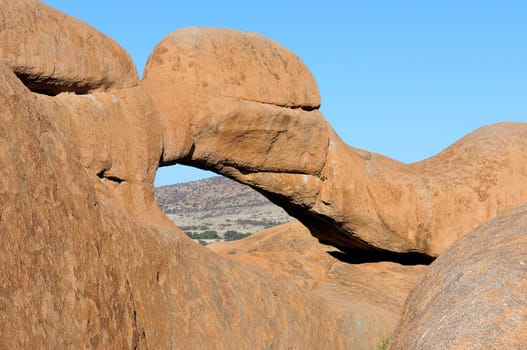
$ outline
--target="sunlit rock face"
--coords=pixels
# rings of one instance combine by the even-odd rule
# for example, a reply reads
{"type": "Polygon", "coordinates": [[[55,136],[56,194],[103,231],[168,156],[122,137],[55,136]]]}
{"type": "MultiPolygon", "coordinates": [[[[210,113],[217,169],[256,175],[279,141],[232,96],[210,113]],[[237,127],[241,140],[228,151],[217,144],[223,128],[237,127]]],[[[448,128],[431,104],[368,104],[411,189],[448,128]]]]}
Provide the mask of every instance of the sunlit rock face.
{"type": "Polygon", "coordinates": [[[348,147],[336,134],[318,110],[320,99],[316,84],[311,74],[299,58],[275,42],[253,33],[207,28],[186,28],[170,33],[154,50],[145,68],[144,85],[164,119],[165,137],[162,164],[179,162],[215,171],[250,185],[267,196],[305,224],[321,240],[345,250],[356,248],[397,252],[417,252],[436,257],[463,234],[498,214],[527,201],[527,170],[523,165],[527,160],[527,125],[507,123],[484,127],[467,136],[436,156],[415,164],[404,164],[377,154],[348,147]]]}
{"type": "MultiPolygon", "coordinates": [[[[480,129],[430,160],[408,165],[344,145],[319,112],[320,99],[314,79],[298,57],[271,40],[250,33],[210,29],[185,29],[171,34],[154,51],[141,82],[127,53],[107,36],[35,0],[0,1],[0,216],[0,332],[5,349],[69,348],[198,349],[373,349],[393,332],[406,295],[426,268],[418,265],[424,255],[398,254],[412,251],[436,256],[467,230],[506,209],[525,202],[525,124],[501,124],[480,129]],[[254,187],[298,217],[307,228],[296,222],[254,236],[225,250],[220,245],[212,251],[195,244],[160,211],[153,198],[153,183],[157,167],[179,162],[214,170],[254,187]],[[348,253],[315,242],[310,233],[348,253]]],[[[434,271],[448,275],[448,264],[469,250],[484,256],[486,246],[514,261],[522,258],[521,232],[512,230],[503,236],[517,248],[501,242],[500,232],[481,229],[450,249],[434,271]]],[[[489,293],[477,293],[480,301],[509,291],[496,282],[489,293]]],[[[524,227],[520,218],[506,219],[503,230],[524,227]]],[[[524,308],[514,293],[526,291],[522,283],[510,294],[517,311],[524,308]]],[[[412,311],[408,308],[396,340],[403,336],[406,322],[412,322],[412,311]]],[[[505,277],[523,275],[505,265],[505,277]]],[[[473,255],[468,255],[461,266],[473,266],[473,255]]],[[[416,296],[414,306],[431,307],[416,296]]],[[[466,329],[476,328],[480,319],[472,319],[466,329]]],[[[462,281],[464,290],[476,285],[462,281]]],[[[521,345],[523,333],[514,334],[521,345]]]]}
{"type": "Polygon", "coordinates": [[[33,90],[52,95],[67,91],[81,93],[97,90],[106,90],[117,87],[124,88],[136,85],[138,81],[135,66],[125,51],[115,42],[95,29],[78,20],[35,0],[0,0],[0,55],[2,63],[6,65],[33,90]]]}
{"type": "MultiPolygon", "coordinates": [[[[0,262],[0,331],[4,348],[15,349],[65,348],[138,349],[169,349],[326,348],[335,349],[370,348],[395,326],[397,308],[402,305],[401,295],[389,309],[388,318],[368,319],[367,335],[356,341],[365,313],[357,313],[347,305],[341,306],[312,288],[268,269],[223,257],[195,244],[166,218],[154,202],[153,183],[158,163],[172,160],[165,157],[168,137],[166,124],[138,79],[129,56],[112,40],[92,28],[37,1],[0,1],[0,148],[0,262]]],[[[317,166],[308,156],[298,162],[299,170],[317,166]]],[[[285,116],[283,124],[277,123],[276,131],[291,124],[285,116]]],[[[301,107],[290,108],[293,113],[304,111],[304,99],[301,107]]],[[[410,274],[407,289],[416,274],[410,274]]],[[[334,293],[346,295],[337,288],[334,293]]]]}
{"type": "Polygon", "coordinates": [[[467,234],[457,241],[431,265],[407,300],[401,321],[391,341],[390,349],[525,349],[527,342],[527,207],[525,205],[502,214],[467,234]]]}

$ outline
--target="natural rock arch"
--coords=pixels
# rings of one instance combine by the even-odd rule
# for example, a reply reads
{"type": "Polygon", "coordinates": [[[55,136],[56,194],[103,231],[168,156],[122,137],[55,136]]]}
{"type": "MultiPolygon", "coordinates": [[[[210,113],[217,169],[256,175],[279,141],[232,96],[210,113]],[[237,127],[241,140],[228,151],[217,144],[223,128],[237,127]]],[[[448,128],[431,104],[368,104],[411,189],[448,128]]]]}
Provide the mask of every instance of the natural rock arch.
{"type": "Polygon", "coordinates": [[[164,120],[164,147],[161,165],[178,162],[218,172],[254,187],[308,226],[315,236],[344,250],[356,248],[406,252],[419,252],[435,257],[462,235],[501,212],[524,203],[527,199],[527,169],[521,165],[527,161],[527,125],[507,123],[484,127],[467,136],[434,157],[414,164],[404,164],[380,155],[347,146],[332,129],[318,109],[320,98],[314,78],[298,57],[275,42],[253,33],[207,28],[188,28],[177,30],[168,36],[155,48],[146,66],[143,82],[164,120]]]}
{"type": "MultiPolygon", "coordinates": [[[[358,314],[271,271],[224,258],[192,243],[159,209],[153,198],[153,181],[163,148],[162,120],[137,77],[128,54],[104,34],[36,0],[0,0],[0,107],[0,197],[1,257],[0,332],[5,348],[71,348],[88,347],[105,349],[236,348],[350,348],[363,332],[365,318],[372,312],[358,314]],[[59,61],[55,54],[65,51],[69,56],[59,61]],[[19,42],[30,51],[17,51],[19,42]],[[18,73],[32,68],[31,76],[18,73]],[[51,55],[35,56],[33,50],[51,55]]],[[[400,294],[387,308],[378,308],[375,319],[368,321],[370,333],[360,339],[362,346],[371,346],[382,333],[394,327],[401,298],[400,294]]]]}
{"type": "MultiPolygon", "coordinates": [[[[349,196],[341,194],[334,203],[321,194],[331,190],[345,191],[331,185],[346,171],[361,169],[357,178],[379,176],[378,183],[391,184],[385,165],[405,167],[396,162],[344,146],[319,115],[317,95],[308,91],[295,95],[294,86],[312,87],[304,68],[286,60],[281,70],[300,75],[296,82],[265,65],[251,95],[265,94],[266,100],[243,101],[248,86],[239,85],[241,96],[209,100],[223,108],[207,110],[209,99],[200,97],[198,89],[185,108],[203,109],[203,120],[190,113],[187,123],[175,129],[182,114],[168,114],[175,105],[169,98],[160,116],[136,74],[129,56],[113,41],[90,27],[35,0],[0,0],[0,140],[1,257],[0,332],[5,348],[161,348],[328,348],[335,349],[372,348],[394,328],[403,301],[423,267],[382,262],[374,266],[343,264],[324,253],[310,237],[277,262],[279,272],[249,262],[225,258],[190,242],[160,211],[153,199],[153,181],[157,165],[180,161],[215,169],[256,187],[308,219],[322,215],[341,225],[348,223],[336,205],[349,196]],[[214,148],[215,137],[227,135],[223,121],[226,110],[235,122],[240,115],[254,115],[256,106],[264,121],[269,117],[277,148],[258,155],[254,149],[266,149],[270,139],[246,132],[245,166],[240,166],[243,157],[224,162],[226,151],[214,148]],[[318,133],[329,146],[321,149],[326,155],[306,149],[293,163],[281,154],[291,145],[310,145],[312,140],[301,137],[318,133]],[[218,134],[205,129],[212,112],[219,112],[218,134]],[[286,89],[265,93],[267,77],[286,89]],[[332,211],[315,212],[321,197],[332,211]],[[343,165],[338,156],[349,157],[358,163],[343,165]],[[310,279],[303,280],[306,265],[312,267],[310,279]],[[304,126],[310,133],[290,128],[284,126],[304,126]],[[262,168],[259,157],[268,162],[262,168]]],[[[516,165],[524,159],[522,143],[513,143],[523,132],[523,125],[501,125],[493,129],[512,138],[501,143],[488,128],[475,134],[438,158],[444,161],[421,165],[436,177],[452,170],[443,163],[447,160],[463,162],[462,150],[480,147],[485,135],[493,147],[474,162],[484,169],[499,169],[495,178],[483,171],[484,178],[468,185],[485,184],[483,180],[494,179],[489,186],[478,187],[481,203],[496,204],[487,215],[524,197],[516,181],[525,174],[516,165]]],[[[270,233],[267,252],[246,257],[267,264],[276,254],[275,243],[281,252],[291,235],[301,236],[306,231],[296,222],[270,233]]],[[[464,179],[472,179],[471,164],[464,168],[455,164],[461,178],[460,189],[465,188],[464,179]]],[[[292,55],[270,42],[269,57],[292,55]]],[[[237,82],[217,77],[221,91],[232,93],[227,87],[237,82]]],[[[258,236],[242,243],[250,253],[258,236]]],[[[456,250],[478,238],[470,235],[456,250]]],[[[364,212],[356,217],[368,219],[372,213],[364,212]]],[[[241,129],[239,123],[234,123],[233,136],[241,129]]],[[[250,120],[240,119],[252,131],[250,120]]],[[[225,49],[237,52],[230,43],[225,49]]],[[[196,74],[187,64],[188,74],[196,74]]]]}

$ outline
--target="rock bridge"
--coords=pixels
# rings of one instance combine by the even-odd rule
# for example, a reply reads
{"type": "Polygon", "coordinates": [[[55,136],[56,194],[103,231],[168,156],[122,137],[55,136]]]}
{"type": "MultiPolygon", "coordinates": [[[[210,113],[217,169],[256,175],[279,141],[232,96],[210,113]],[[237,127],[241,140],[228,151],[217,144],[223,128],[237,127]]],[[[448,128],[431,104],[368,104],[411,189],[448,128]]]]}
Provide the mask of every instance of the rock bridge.
{"type": "MultiPolygon", "coordinates": [[[[479,129],[434,157],[415,164],[403,164],[376,154],[345,145],[319,112],[320,98],[313,76],[298,57],[275,42],[255,34],[228,30],[189,28],[172,33],[153,51],[141,81],[128,54],[108,37],[89,26],[36,0],[0,0],[0,262],[0,333],[5,348],[39,348],[222,349],[227,348],[372,349],[396,328],[406,297],[426,267],[378,260],[388,254],[416,252],[432,258],[443,251],[459,236],[501,212],[526,202],[526,124],[500,124],[479,129]],[[164,215],[154,201],[154,180],[157,167],[182,163],[213,170],[256,188],[297,218],[322,241],[348,251],[360,249],[359,262],[335,260],[297,221],[244,241],[236,257],[224,257],[195,244],[164,215]]],[[[484,305],[490,312],[483,314],[477,307],[467,328],[465,303],[449,308],[463,339],[483,339],[482,349],[494,344],[504,326],[485,328],[507,306],[499,296],[502,284],[520,286],[506,296],[517,317],[507,320],[507,331],[524,328],[525,303],[524,252],[526,207],[522,207],[465,237],[450,251],[439,257],[415,295],[426,300],[412,303],[396,339],[398,348],[416,348],[399,344],[409,337],[418,343],[423,337],[414,328],[438,328],[433,337],[425,339],[435,345],[442,339],[450,345],[453,335],[437,327],[455,290],[474,296],[468,307],[484,305]],[[466,265],[471,271],[459,279],[435,278],[451,274],[450,262],[458,263],[461,249],[464,263],[455,267],[461,277],[466,265]],[[437,281],[452,282],[435,304],[428,303],[437,281]],[[485,245],[492,245],[490,260],[485,260],[485,245]],[[474,293],[474,284],[488,287],[474,293]]],[[[505,349],[525,342],[523,334],[515,330],[516,337],[500,337],[505,349]]]]}
{"type": "MultiPolygon", "coordinates": [[[[467,136],[436,156],[415,164],[404,164],[378,154],[350,147],[341,140],[319,110],[321,102],[316,82],[309,70],[296,55],[271,40],[252,33],[221,29],[188,28],[175,31],[164,39],[151,54],[144,73],[143,84],[163,117],[164,145],[161,165],[178,162],[214,171],[251,186],[285,209],[309,228],[316,237],[343,250],[364,249],[402,253],[415,252],[435,257],[462,235],[500,213],[524,203],[527,198],[527,171],[523,165],[527,160],[527,153],[523,151],[527,137],[527,127],[523,124],[506,123],[484,127],[467,136]]],[[[351,116],[349,126],[353,127],[353,119],[361,116],[351,116]]]]}

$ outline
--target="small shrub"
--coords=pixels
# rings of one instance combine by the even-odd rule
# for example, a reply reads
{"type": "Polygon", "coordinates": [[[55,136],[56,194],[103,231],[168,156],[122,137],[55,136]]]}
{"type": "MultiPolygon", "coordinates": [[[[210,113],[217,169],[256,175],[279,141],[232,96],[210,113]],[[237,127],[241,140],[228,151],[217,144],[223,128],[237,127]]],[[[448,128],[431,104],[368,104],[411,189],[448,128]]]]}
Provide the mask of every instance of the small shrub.
{"type": "Polygon", "coordinates": [[[208,230],[200,233],[190,231],[185,233],[190,237],[190,238],[198,240],[209,239],[218,239],[220,238],[217,233],[217,232],[212,230],[208,230]]]}
{"type": "Polygon", "coordinates": [[[215,239],[219,238],[219,237],[216,231],[212,230],[209,230],[202,232],[200,235],[202,239],[215,239]]]}
{"type": "Polygon", "coordinates": [[[388,348],[389,343],[391,336],[387,336],[382,338],[377,348],[377,350],[387,350],[388,348]]]}
{"type": "Polygon", "coordinates": [[[229,230],[230,231],[226,231],[224,235],[224,239],[227,241],[230,241],[242,239],[247,237],[251,235],[250,233],[242,233],[237,231],[229,230]]]}

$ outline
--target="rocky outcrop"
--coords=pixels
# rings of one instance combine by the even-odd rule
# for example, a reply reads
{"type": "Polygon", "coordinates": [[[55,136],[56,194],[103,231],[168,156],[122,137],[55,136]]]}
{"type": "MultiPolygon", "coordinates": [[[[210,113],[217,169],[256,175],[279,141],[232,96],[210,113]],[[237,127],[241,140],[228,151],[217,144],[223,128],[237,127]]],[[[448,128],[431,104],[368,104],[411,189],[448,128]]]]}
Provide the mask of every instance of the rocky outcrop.
{"type": "Polygon", "coordinates": [[[522,206],[499,216],[469,233],[456,242],[431,265],[419,282],[406,303],[402,319],[391,341],[390,349],[527,349],[527,206],[522,206]]]}
{"type": "MultiPolygon", "coordinates": [[[[2,205],[0,209],[0,335],[3,347],[11,349],[67,348],[196,349],[299,348],[340,349],[361,348],[350,335],[359,332],[361,324],[352,322],[355,311],[345,305],[340,307],[316,291],[272,270],[222,257],[194,243],[165,217],[154,202],[153,183],[156,169],[163,155],[165,122],[154,108],[142,85],[127,68],[131,64],[126,54],[104,35],[36,1],[1,2],[0,81],[0,197],[2,205]],[[18,48],[15,39],[25,44],[18,48]],[[58,60],[63,51],[69,54],[58,60]]],[[[371,337],[381,336],[387,327],[383,320],[368,323],[371,337]]]]}
{"type": "MultiPolygon", "coordinates": [[[[68,130],[54,128],[55,119],[104,117],[119,123],[119,115],[61,114],[65,109],[54,109],[64,96],[42,98],[30,92],[10,70],[0,63],[0,81],[4,89],[0,97],[2,108],[0,115],[0,188],[2,237],[0,241],[0,283],[0,333],[5,348],[73,348],[86,347],[106,349],[120,348],[143,349],[181,348],[186,349],[267,348],[275,349],[302,348],[362,349],[350,335],[365,329],[363,324],[353,323],[355,310],[337,306],[319,293],[266,269],[220,257],[194,243],[174,226],[159,219],[163,216],[156,206],[146,205],[153,195],[146,185],[116,178],[82,165],[78,145],[70,145],[68,130]],[[43,108],[47,101],[51,107],[43,108]]],[[[369,320],[367,329],[370,342],[380,338],[396,320],[369,320]]],[[[346,299],[335,287],[334,292],[346,299]]]]}
{"type": "Polygon", "coordinates": [[[314,292],[335,309],[335,314],[341,315],[341,322],[345,322],[345,339],[353,339],[351,348],[375,349],[390,337],[399,319],[405,299],[414,286],[417,279],[425,270],[427,266],[422,264],[404,265],[399,261],[384,261],[374,256],[347,255],[329,246],[322,245],[310,234],[309,230],[296,221],[264,230],[240,241],[222,242],[209,245],[210,249],[236,261],[263,268],[294,282],[301,287],[314,292]]]}
{"type": "Polygon", "coordinates": [[[144,73],[144,83],[159,108],[164,112],[166,123],[165,144],[162,163],[170,164],[191,153],[197,158],[206,160],[211,167],[236,165],[241,169],[259,169],[266,171],[300,173],[315,173],[322,167],[328,138],[323,118],[319,112],[308,113],[309,110],[316,110],[320,104],[320,96],[315,82],[309,71],[295,55],[271,40],[252,33],[221,29],[187,28],[174,32],[159,44],[152,53],[144,73]],[[297,146],[304,145],[304,152],[293,160],[287,151],[290,144],[297,146]]]}
{"type": "Polygon", "coordinates": [[[314,79],[299,58],[274,42],[251,33],[201,28],[189,28],[175,31],[164,39],[153,52],[145,69],[144,84],[165,120],[165,140],[162,164],[184,163],[215,171],[252,186],[300,220],[321,240],[345,250],[356,248],[397,252],[419,252],[435,257],[463,234],[505,210],[513,208],[527,201],[527,170],[523,165],[527,160],[527,124],[500,124],[483,128],[469,135],[436,156],[415,164],[404,164],[377,154],[352,148],[343,143],[318,110],[320,102],[314,79]]]}
{"type": "MultiPolygon", "coordinates": [[[[0,229],[0,336],[4,348],[246,349],[251,348],[290,349],[369,349],[387,337],[396,322],[403,301],[424,266],[402,266],[405,258],[415,264],[423,256],[385,252],[421,251],[432,256],[443,250],[467,228],[525,200],[525,124],[501,124],[475,132],[432,159],[409,165],[344,145],[317,109],[320,103],[314,80],[298,58],[275,43],[253,34],[211,29],[188,29],[170,35],[153,53],[143,82],[139,81],[128,55],[119,46],[99,32],[35,0],[0,1],[0,229]],[[347,254],[319,245],[298,222],[222,248],[224,257],[194,243],[164,216],[154,201],[153,186],[156,167],[180,161],[215,170],[256,188],[300,218],[321,239],[348,250],[347,254]]],[[[409,332],[424,335],[413,320],[422,317],[423,326],[437,320],[437,313],[450,307],[453,326],[466,327],[446,339],[432,332],[439,342],[460,344],[489,330],[479,343],[488,344],[490,335],[502,336],[504,346],[524,343],[524,256],[524,207],[468,235],[444,255],[414,293],[415,309],[432,310],[429,317],[408,307],[392,346],[414,341],[409,332]],[[452,289],[459,295],[474,294],[477,302],[444,303],[441,293],[450,298],[452,289]],[[512,318],[506,331],[497,324],[501,311],[512,318]],[[463,313],[482,316],[465,324],[461,320],[463,313]],[[429,292],[428,285],[448,285],[445,291],[429,292]],[[465,266],[462,273],[449,265],[455,262],[465,266]],[[497,235],[491,227],[504,225],[497,235]],[[428,282],[435,276],[445,276],[443,280],[428,282]],[[518,312],[509,314],[509,304],[518,312]]]]}
{"type": "Polygon", "coordinates": [[[85,93],[96,90],[106,90],[112,87],[129,87],[137,84],[137,73],[135,67],[128,54],[115,42],[95,29],[76,19],[68,16],[36,0],[0,0],[0,59],[32,90],[52,95],[67,91],[78,93],[85,93]]]}

